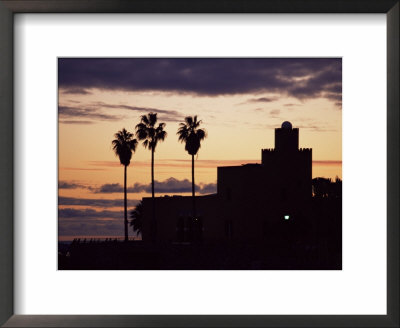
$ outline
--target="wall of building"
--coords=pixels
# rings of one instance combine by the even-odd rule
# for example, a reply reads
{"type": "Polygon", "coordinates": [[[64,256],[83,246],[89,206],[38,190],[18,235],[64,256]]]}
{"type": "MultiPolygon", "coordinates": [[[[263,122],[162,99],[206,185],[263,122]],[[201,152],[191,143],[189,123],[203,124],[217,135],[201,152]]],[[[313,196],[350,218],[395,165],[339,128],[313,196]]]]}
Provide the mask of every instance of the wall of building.
{"type": "MultiPolygon", "coordinates": [[[[214,238],[220,234],[218,230],[219,228],[216,219],[215,209],[218,206],[217,195],[196,196],[196,217],[199,221],[193,222],[192,200],[191,196],[155,197],[155,202],[156,214],[155,212],[156,222],[156,240],[167,242],[185,242],[192,241],[197,238],[192,234],[196,233],[196,229],[200,229],[201,234],[200,239],[204,241],[208,241],[214,238]]],[[[152,240],[152,216],[152,198],[143,198],[144,209],[143,226],[143,233],[142,240],[147,241],[152,240]]]]}

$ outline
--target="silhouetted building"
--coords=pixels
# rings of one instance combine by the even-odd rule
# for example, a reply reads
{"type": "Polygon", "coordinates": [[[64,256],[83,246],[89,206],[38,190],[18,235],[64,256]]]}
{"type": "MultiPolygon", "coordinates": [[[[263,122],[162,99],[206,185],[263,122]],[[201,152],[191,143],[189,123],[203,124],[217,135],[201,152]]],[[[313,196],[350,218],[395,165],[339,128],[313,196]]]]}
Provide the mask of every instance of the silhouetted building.
{"type": "Polygon", "coordinates": [[[153,240],[168,242],[190,242],[194,241],[215,242],[227,241],[276,242],[289,242],[306,238],[310,233],[309,215],[312,193],[312,150],[308,148],[299,148],[299,130],[292,127],[291,122],[284,122],[280,128],[275,129],[275,149],[261,149],[261,164],[247,164],[239,166],[217,167],[217,194],[202,196],[196,196],[196,218],[193,218],[192,207],[192,196],[157,197],[155,201],[156,215],[156,235],[152,236],[151,224],[152,220],[152,198],[143,198],[144,212],[142,239],[147,240],[153,240]]]}

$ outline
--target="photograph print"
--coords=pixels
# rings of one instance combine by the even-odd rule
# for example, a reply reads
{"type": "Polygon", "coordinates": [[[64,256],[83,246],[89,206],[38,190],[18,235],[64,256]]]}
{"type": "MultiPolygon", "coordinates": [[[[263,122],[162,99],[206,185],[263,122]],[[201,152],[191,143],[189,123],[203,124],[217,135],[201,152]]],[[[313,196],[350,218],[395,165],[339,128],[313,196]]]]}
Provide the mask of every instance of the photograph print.
{"type": "Polygon", "coordinates": [[[58,58],[58,270],[342,270],[342,58],[58,58]]]}

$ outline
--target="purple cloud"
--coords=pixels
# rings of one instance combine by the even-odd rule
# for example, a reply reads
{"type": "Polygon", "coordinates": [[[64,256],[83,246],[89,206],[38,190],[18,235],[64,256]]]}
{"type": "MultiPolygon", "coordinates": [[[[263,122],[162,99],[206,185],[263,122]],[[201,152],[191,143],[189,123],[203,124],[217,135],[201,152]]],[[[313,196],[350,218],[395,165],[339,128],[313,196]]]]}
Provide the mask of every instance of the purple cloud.
{"type": "Polygon", "coordinates": [[[174,58],[59,58],[59,86],[64,90],[85,90],[95,88],[113,90],[138,91],[159,91],[183,93],[190,93],[202,96],[215,96],[219,95],[270,92],[288,95],[300,99],[322,97],[329,99],[332,95],[341,96],[342,78],[342,58],[174,58]]]}

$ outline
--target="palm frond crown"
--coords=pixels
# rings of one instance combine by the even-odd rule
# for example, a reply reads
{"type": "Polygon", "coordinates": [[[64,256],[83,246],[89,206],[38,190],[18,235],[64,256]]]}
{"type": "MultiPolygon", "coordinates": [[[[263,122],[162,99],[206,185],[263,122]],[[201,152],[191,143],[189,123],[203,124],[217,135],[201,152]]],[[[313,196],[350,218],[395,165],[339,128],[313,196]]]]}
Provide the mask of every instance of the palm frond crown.
{"type": "Polygon", "coordinates": [[[155,152],[155,150],[159,141],[164,141],[167,135],[167,133],[164,129],[166,125],[165,123],[160,123],[156,127],[157,119],[157,113],[150,113],[146,115],[142,115],[140,123],[136,125],[135,130],[136,128],[136,137],[141,141],[143,141],[143,146],[155,152]]]}
{"type": "Polygon", "coordinates": [[[140,234],[142,230],[142,226],[143,222],[142,223],[143,215],[143,203],[141,202],[139,202],[136,206],[134,210],[132,210],[130,214],[130,218],[132,219],[130,222],[130,226],[132,226],[134,231],[139,235],[139,232],[140,234]]]}
{"type": "Polygon", "coordinates": [[[132,137],[135,136],[124,128],[122,130],[117,132],[114,136],[116,138],[112,142],[112,147],[116,156],[118,156],[122,165],[129,166],[133,151],[135,153],[138,141],[132,137]]]}
{"type": "Polygon", "coordinates": [[[191,155],[196,155],[201,146],[201,141],[205,139],[207,135],[206,130],[198,128],[203,121],[197,119],[197,114],[193,117],[189,116],[185,118],[185,122],[180,124],[177,134],[180,142],[185,143],[185,150],[191,155]]]}

